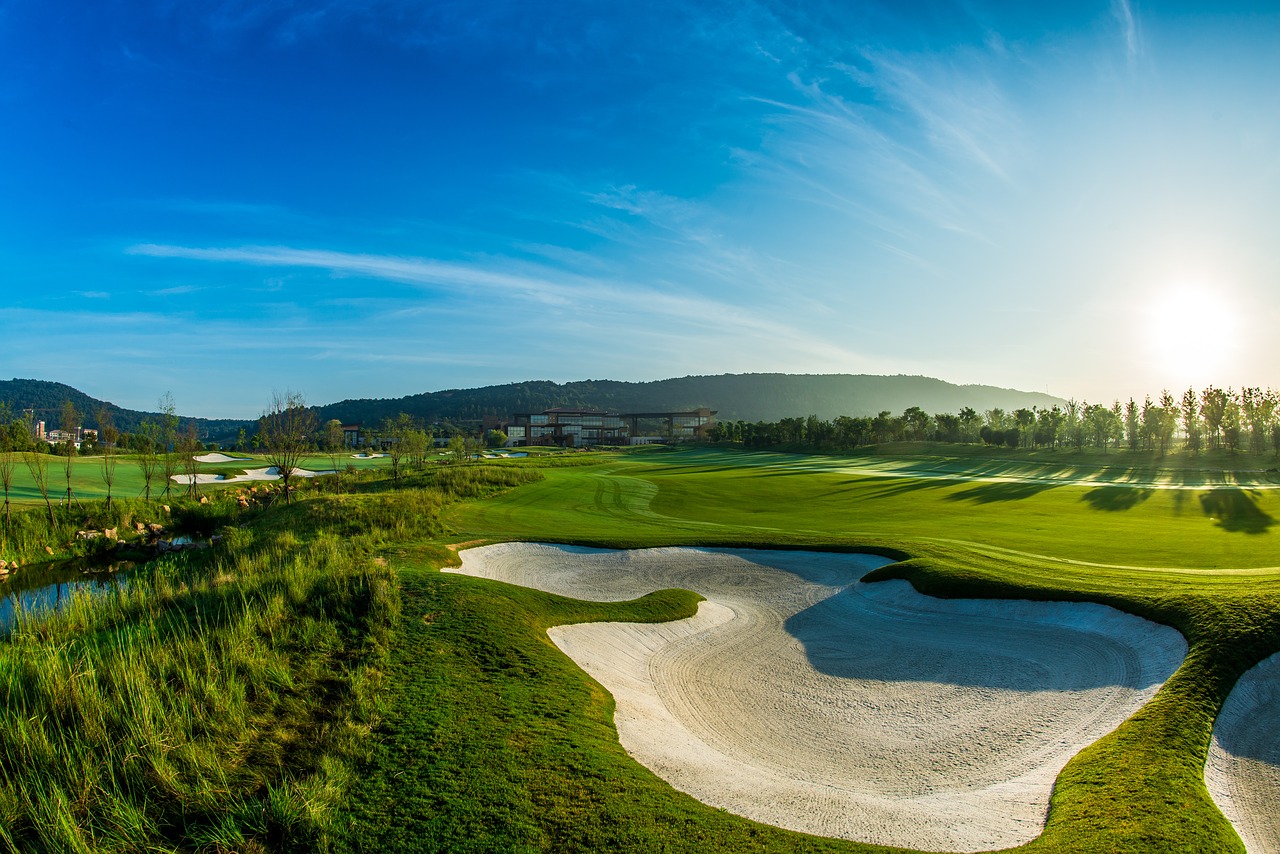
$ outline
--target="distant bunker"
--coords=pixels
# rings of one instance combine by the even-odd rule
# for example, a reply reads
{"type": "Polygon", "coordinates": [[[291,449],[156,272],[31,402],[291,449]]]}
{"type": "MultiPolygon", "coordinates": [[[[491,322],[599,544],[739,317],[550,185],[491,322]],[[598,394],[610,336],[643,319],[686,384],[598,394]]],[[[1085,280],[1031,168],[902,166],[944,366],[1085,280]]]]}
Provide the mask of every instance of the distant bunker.
{"type": "Polygon", "coordinates": [[[511,542],[462,551],[461,572],[587,600],[627,600],[664,588],[687,588],[707,597],[694,618],[662,624],[598,623],[551,628],[549,636],[566,654],[614,695],[620,743],[632,756],[674,786],[710,805],[759,821],[812,834],[937,851],[975,851],[1014,846],[1031,840],[1043,830],[1051,787],[1059,771],[1079,750],[1111,731],[1153,696],[1186,655],[1186,643],[1176,630],[1097,604],[935,599],[919,594],[904,580],[864,584],[859,579],[886,559],[867,555],[808,552],[674,548],[616,551],[511,542]]]}

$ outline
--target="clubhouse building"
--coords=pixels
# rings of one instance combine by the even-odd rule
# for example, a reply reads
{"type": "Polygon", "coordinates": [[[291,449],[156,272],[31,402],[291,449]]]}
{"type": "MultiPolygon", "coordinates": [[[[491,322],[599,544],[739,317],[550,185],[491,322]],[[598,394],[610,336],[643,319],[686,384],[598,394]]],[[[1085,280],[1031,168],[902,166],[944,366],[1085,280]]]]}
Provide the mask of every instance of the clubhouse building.
{"type": "Polygon", "coordinates": [[[597,410],[554,408],[538,413],[515,413],[506,427],[509,445],[523,445],[573,447],[596,445],[620,445],[686,441],[703,438],[714,421],[715,412],[706,408],[680,412],[657,412],[613,413],[597,410]]]}

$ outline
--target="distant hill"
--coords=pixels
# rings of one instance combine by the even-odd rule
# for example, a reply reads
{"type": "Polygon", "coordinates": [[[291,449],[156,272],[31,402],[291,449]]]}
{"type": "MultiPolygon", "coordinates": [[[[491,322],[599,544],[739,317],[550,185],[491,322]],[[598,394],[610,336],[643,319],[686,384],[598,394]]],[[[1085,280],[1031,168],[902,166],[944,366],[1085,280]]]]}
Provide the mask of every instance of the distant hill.
{"type": "Polygon", "coordinates": [[[532,381],[470,389],[445,390],[392,399],[357,399],[316,407],[321,419],[370,424],[405,413],[431,423],[473,421],[487,415],[506,416],[516,412],[536,412],[555,407],[579,407],[618,411],[658,411],[683,410],[706,406],[718,411],[718,420],[774,421],[785,417],[815,415],[827,420],[842,415],[873,415],[885,409],[896,415],[914,405],[930,413],[957,412],[966,405],[981,412],[991,408],[1052,407],[1066,401],[1046,394],[978,385],[957,385],[921,376],[831,375],[800,375],[773,373],[696,376],[637,383],[606,380],[588,380],[559,384],[548,381],[532,381]]]}
{"type": "MultiPolygon", "coordinates": [[[[719,420],[774,421],[787,417],[814,415],[824,419],[875,414],[885,409],[896,415],[915,405],[929,413],[956,412],[967,405],[981,412],[992,408],[1051,407],[1065,402],[1050,395],[979,385],[956,385],[936,379],[917,376],[833,375],[800,375],[773,373],[696,376],[637,383],[608,380],[586,380],[561,384],[549,381],[531,381],[476,388],[430,392],[392,399],[354,399],[314,407],[321,422],[336,418],[346,423],[378,424],[403,412],[429,423],[468,424],[488,415],[503,417],[519,412],[536,412],[555,407],[578,407],[627,412],[687,410],[705,406],[717,411],[719,420]]],[[[70,399],[82,415],[82,427],[97,427],[97,411],[105,403],[63,383],[26,379],[0,380],[0,403],[7,403],[16,413],[29,408],[51,428],[58,427],[62,403],[70,399]]],[[[241,428],[255,433],[257,421],[182,417],[183,424],[194,420],[204,441],[233,442],[241,428]]],[[[158,420],[159,413],[131,410],[105,402],[119,430],[134,432],[145,419],[158,420]]]]}
{"type": "MultiPolygon", "coordinates": [[[[27,409],[34,410],[35,419],[45,421],[48,429],[61,428],[60,422],[62,406],[69,399],[81,414],[81,427],[98,428],[98,411],[105,405],[118,429],[125,432],[136,432],[144,420],[158,421],[161,416],[157,413],[127,409],[106,401],[101,401],[63,383],[39,380],[17,378],[7,381],[0,381],[0,403],[8,404],[16,415],[27,409]]],[[[252,433],[256,422],[225,419],[212,419],[181,416],[183,427],[190,421],[196,421],[198,432],[204,441],[233,442],[242,426],[252,433]]]]}

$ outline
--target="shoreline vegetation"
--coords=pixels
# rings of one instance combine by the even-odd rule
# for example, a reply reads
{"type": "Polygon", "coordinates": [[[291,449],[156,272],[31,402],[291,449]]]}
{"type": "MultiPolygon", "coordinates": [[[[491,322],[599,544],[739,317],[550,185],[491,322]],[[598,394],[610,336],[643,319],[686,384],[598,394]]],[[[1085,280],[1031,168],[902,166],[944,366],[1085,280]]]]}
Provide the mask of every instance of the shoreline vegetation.
{"type": "MultiPolygon", "coordinates": [[[[78,596],[61,611],[24,615],[0,649],[0,680],[7,693],[0,730],[0,849],[18,851],[650,851],[883,851],[881,847],[805,836],[719,812],[673,790],[623,752],[612,724],[613,699],[555,649],[545,633],[553,625],[593,621],[660,622],[693,614],[699,597],[686,591],[660,591],[630,602],[584,602],[438,571],[459,561],[447,544],[523,540],[619,548],[676,545],[863,551],[897,560],[867,578],[903,578],[928,596],[1094,601],[1177,628],[1189,642],[1189,656],[1151,702],[1069,762],[1054,786],[1046,831],[1018,851],[1242,850],[1237,836],[1205,790],[1203,767],[1215,716],[1239,675],[1280,648],[1280,570],[1273,570],[1280,494],[1273,490],[1186,494],[1113,484],[1105,502],[1088,486],[928,481],[911,468],[943,457],[942,445],[868,449],[850,458],[906,461],[894,480],[848,474],[835,456],[783,468],[769,464],[781,455],[714,447],[572,454],[391,469],[384,459],[342,476],[341,493],[321,479],[295,488],[292,502],[262,492],[241,503],[235,484],[169,500],[170,514],[116,485],[110,513],[88,488],[48,526],[39,497],[14,513],[6,548],[62,556],[106,547],[103,539],[75,540],[79,526],[162,521],[170,531],[222,536],[220,546],[158,556],[108,595],[78,596]]],[[[1073,451],[1025,451],[1026,463],[1048,468],[1073,451]]],[[[960,470],[991,450],[962,447],[945,458],[960,470]]]]}

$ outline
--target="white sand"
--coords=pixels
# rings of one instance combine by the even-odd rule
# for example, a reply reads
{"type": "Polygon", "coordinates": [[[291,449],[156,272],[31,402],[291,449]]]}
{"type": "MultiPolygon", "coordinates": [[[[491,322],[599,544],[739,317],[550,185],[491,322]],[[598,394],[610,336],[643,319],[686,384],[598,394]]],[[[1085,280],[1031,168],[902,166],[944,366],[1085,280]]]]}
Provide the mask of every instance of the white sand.
{"type": "Polygon", "coordinates": [[[1280,653],[1270,657],[1245,673],[1229,695],[1217,719],[1205,772],[1206,784],[1214,800],[1236,829],[1250,852],[1280,852],[1280,816],[1275,805],[1280,802],[1280,653]]]}
{"type": "Polygon", "coordinates": [[[236,458],[215,452],[195,457],[195,461],[206,463],[222,463],[231,462],[252,461],[252,458],[236,458]]]}
{"type": "MultiPolygon", "coordinates": [[[[281,479],[279,467],[269,467],[248,470],[239,475],[227,476],[220,474],[199,473],[195,475],[195,482],[199,484],[220,484],[253,481],[275,481],[281,479]]],[[[311,478],[336,473],[332,470],[316,471],[295,468],[291,471],[293,477],[311,478]]],[[[173,481],[183,484],[190,484],[192,479],[190,475],[183,474],[171,476],[173,481]]]]}
{"type": "Polygon", "coordinates": [[[352,454],[351,457],[355,459],[373,459],[385,457],[389,455],[382,453],[374,453],[372,454],[364,453],[352,454]]]}
{"type": "Polygon", "coordinates": [[[1074,753],[1113,729],[1152,695],[1185,656],[1186,644],[1176,631],[1100,605],[1013,601],[939,600],[917,594],[906,582],[854,583],[868,570],[885,562],[880,557],[801,552],[669,548],[619,552],[534,544],[503,544],[462,551],[462,572],[587,599],[618,601],[670,586],[692,589],[707,597],[694,618],[664,625],[592,624],[553,628],[551,639],[614,695],[620,743],[637,759],[675,786],[709,804],[760,821],[815,834],[932,850],[974,851],[1018,845],[1042,832],[1052,781],[1074,753]]]}

